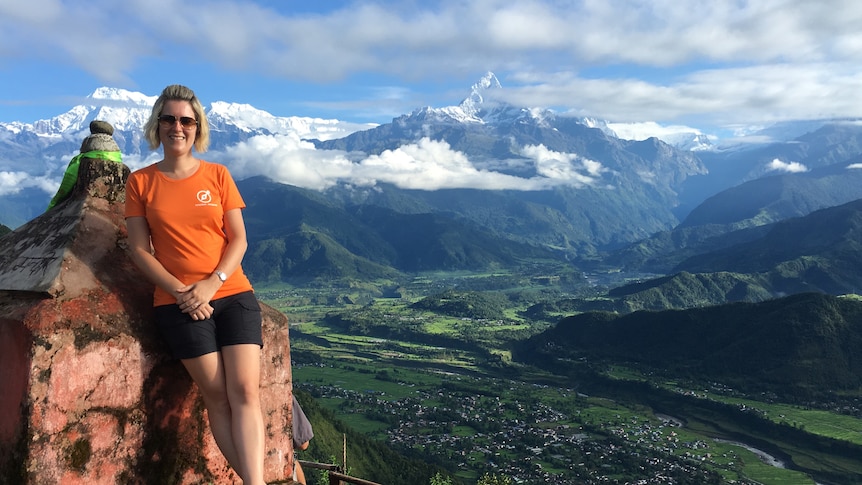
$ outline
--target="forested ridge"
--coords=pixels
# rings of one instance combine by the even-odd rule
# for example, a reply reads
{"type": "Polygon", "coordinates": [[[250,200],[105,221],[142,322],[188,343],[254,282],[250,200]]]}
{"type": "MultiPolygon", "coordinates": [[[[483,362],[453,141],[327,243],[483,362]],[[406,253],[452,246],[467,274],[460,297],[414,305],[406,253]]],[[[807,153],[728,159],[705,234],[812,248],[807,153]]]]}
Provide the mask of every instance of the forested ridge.
{"type": "Polygon", "coordinates": [[[862,304],[859,300],[814,293],[805,293],[759,303],[739,303],[683,310],[641,311],[625,314],[590,312],[564,318],[554,327],[518,345],[516,355],[539,363],[543,358],[627,362],[680,377],[695,377],[701,380],[715,380],[745,390],[767,390],[793,398],[832,391],[854,390],[862,386],[862,361],[856,357],[862,345],[862,304]]]}

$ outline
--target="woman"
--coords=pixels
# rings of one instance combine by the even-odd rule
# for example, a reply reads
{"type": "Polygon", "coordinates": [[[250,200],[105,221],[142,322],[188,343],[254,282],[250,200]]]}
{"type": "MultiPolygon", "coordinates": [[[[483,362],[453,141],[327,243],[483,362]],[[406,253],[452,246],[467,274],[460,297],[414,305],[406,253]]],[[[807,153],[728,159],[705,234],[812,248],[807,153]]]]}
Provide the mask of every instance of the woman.
{"type": "Polygon", "coordinates": [[[156,101],[143,132],[152,150],[163,146],[164,159],[132,173],[127,182],[126,221],[132,259],[154,285],[154,318],[174,357],[180,360],[200,390],[208,413],[212,433],[222,453],[246,485],[263,485],[264,431],[259,393],[260,355],[262,346],[261,313],[251,285],[240,266],[247,247],[245,228],[241,210],[245,205],[231,176],[224,166],[197,159],[192,152],[205,152],[209,142],[209,130],[203,107],[191,89],[180,85],[172,85],[165,88],[156,101]]]}

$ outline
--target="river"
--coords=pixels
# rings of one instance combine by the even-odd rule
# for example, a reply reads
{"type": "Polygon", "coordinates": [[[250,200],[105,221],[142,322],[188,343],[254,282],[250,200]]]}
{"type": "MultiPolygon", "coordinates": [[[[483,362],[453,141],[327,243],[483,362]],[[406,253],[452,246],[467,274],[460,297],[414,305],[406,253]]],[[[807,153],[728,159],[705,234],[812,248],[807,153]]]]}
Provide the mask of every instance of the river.
{"type": "Polygon", "coordinates": [[[761,450],[741,442],[721,439],[714,439],[715,442],[725,443],[745,448],[758,456],[764,463],[780,468],[786,468],[785,463],[771,455],[761,450]]]}
{"type": "MultiPolygon", "coordinates": [[[[741,442],[714,438],[715,442],[725,443],[744,448],[750,451],[760,458],[760,460],[769,465],[782,469],[786,468],[785,462],[761,450],[741,442]]],[[[685,427],[685,423],[684,420],[668,415],[656,413],[656,417],[670,423],[674,426],[685,427]]],[[[822,485],[818,481],[815,485],[822,485]]]]}
{"type": "MultiPolygon", "coordinates": [[[[785,463],[773,456],[761,450],[741,442],[721,439],[714,439],[714,441],[724,443],[730,444],[744,448],[756,454],[764,463],[780,468],[786,468],[785,463]]],[[[669,415],[656,413],[656,417],[670,423],[674,426],[681,427],[685,427],[685,421],[681,419],[669,415]]]]}

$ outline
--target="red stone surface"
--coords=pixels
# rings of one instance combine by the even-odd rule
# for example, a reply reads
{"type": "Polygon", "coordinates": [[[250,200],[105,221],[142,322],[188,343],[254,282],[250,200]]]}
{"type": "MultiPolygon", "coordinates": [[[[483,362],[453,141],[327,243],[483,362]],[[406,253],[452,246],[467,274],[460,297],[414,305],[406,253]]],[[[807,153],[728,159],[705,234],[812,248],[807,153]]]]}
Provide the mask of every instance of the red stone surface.
{"type": "MultiPolygon", "coordinates": [[[[126,255],[122,189],[117,187],[129,170],[112,162],[83,160],[78,187],[72,197],[61,204],[81,204],[80,221],[66,244],[60,272],[47,292],[0,291],[0,484],[209,484],[241,483],[222,457],[210,434],[201,398],[181,364],[169,358],[150,321],[152,289],[126,255]]],[[[264,339],[261,398],[267,435],[266,481],[281,481],[290,478],[292,444],[290,440],[291,382],[288,325],[285,316],[264,304],[264,339]]],[[[41,225],[40,234],[51,228],[51,211],[15,231],[26,231],[29,224],[41,225]]],[[[4,247],[5,237],[0,239],[0,253],[16,248],[4,247]]]]}

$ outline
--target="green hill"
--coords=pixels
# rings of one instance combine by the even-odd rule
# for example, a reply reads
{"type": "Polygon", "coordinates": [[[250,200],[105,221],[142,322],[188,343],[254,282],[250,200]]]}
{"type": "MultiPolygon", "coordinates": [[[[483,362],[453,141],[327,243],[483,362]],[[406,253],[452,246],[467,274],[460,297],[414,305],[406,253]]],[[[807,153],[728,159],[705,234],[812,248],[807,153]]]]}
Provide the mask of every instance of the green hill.
{"type": "Polygon", "coordinates": [[[402,271],[454,270],[481,270],[498,267],[511,267],[526,259],[557,259],[558,255],[549,250],[499,237],[477,227],[468,221],[437,213],[403,214],[377,206],[352,207],[352,212],[358,220],[375,229],[380,239],[384,240],[396,252],[392,265],[402,271]]]}
{"type": "MultiPolygon", "coordinates": [[[[320,193],[273,182],[261,176],[239,182],[247,207],[244,213],[249,244],[243,266],[254,281],[266,283],[323,280],[375,281],[394,278],[402,272],[449,270],[465,270],[478,271],[516,266],[527,260],[561,260],[563,256],[556,251],[499,235],[453,213],[435,212],[404,212],[368,204],[343,206],[338,202],[325,199],[320,193]]],[[[399,204],[406,211],[420,210],[424,204],[415,202],[399,204]]]]}
{"type": "MultiPolygon", "coordinates": [[[[605,310],[625,313],[638,310],[680,309],[716,305],[736,301],[757,302],[785,295],[807,292],[821,292],[836,295],[858,292],[862,284],[862,198],[842,205],[812,212],[807,215],[747,230],[747,240],[718,249],[689,257],[671,269],[669,275],[612,288],[601,298],[569,302],[561,307],[573,311],[605,310]]],[[[677,251],[664,256],[668,260],[685,252],[677,251]]],[[[729,241],[738,232],[727,234],[724,241],[729,241]]],[[[680,236],[693,227],[673,233],[680,236]]],[[[541,313],[541,307],[534,312],[541,313]]]]}
{"type": "Polygon", "coordinates": [[[710,197],[694,208],[678,226],[671,230],[657,233],[610,255],[606,262],[634,270],[644,270],[656,272],[668,272],[685,259],[758,239],[766,233],[770,225],[781,221],[804,216],[821,209],[842,205],[862,197],[862,170],[847,168],[849,164],[859,162],[861,158],[857,157],[840,163],[801,173],[768,176],[749,181],[710,197]]]}
{"type": "Polygon", "coordinates": [[[766,275],[774,292],[822,291],[833,294],[852,293],[862,286],[862,199],[842,205],[816,211],[804,217],[786,220],[775,224],[762,238],[746,243],[690,258],[680,264],[674,271],[704,272],[725,271],[753,274],[758,273],[766,275]]]}
{"type": "Polygon", "coordinates": [[[681,272],[670,276],[658,278],[614,288],[608,292],[608,296],[616,301],[614,308],[618,311],[626,313],[639,310],[682,309],[709,306],[730,302],[757,302],[774,298],[767,281],[762,276],[725,272],[703,273],[695,274],[687,272],[681,272]]]}
{"type": "Polygon", "coordinates": [[[862,339],[862,301],[808,293],[757,303],[739,303],[687,310],[643,311],[622,315],[600,312],[587,313],[563,319],[554,327],[525,341],[515,352],[516,358],[540,365],[544,362],[586,361],[591,362],[625,362],[647,367],[675,377],[718,382],[747,391],[772,392],[797,399],[801,396],[859,388],[862,384],[862,360],[857,358],[862,339]]]}
{"type": "Polygon", "coordinates": [[[318,279],[373,281],[393,278],[398,275],[398,271],[388,266],[378,264],[353,254],[325,234],[311,230],[302,230],[281,237],[255,241],[244,259],[244,269],[255,282],[270,283],[283,281],[308,282],[318,279]]]}

